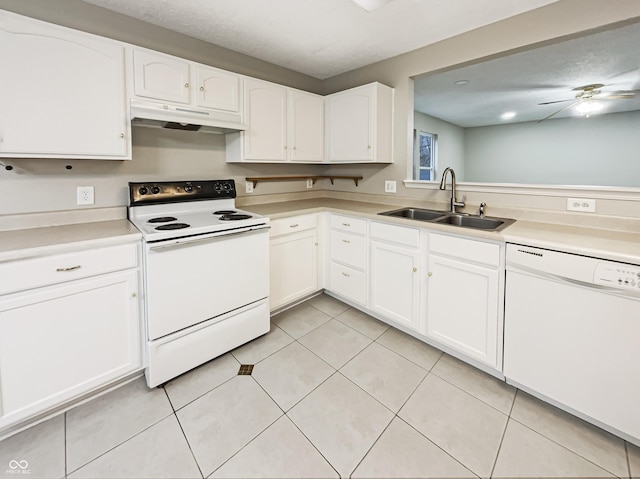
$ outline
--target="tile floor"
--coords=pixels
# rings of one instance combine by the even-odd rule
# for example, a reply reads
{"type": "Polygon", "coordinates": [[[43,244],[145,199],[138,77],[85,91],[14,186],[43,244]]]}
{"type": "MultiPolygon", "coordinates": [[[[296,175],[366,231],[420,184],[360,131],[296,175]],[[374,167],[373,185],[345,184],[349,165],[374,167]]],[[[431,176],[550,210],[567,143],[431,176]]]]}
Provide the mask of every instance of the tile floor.
{"type": "Polygon", "coordinates": [[[0,477],[59,478],[324,478],[347,477],[359,478],[576,477],[640,477],[640,449],[527,395],[328,296],[323,294],[274,317],[271,332],[166,384],[164,388],[147,389],[141,379],[0,442],[0,477]],[[255,364],[252,376],[237,376],[240,364],[255,364]],[[28,461],[24,471],[8,467],[11,461],[28,461]]]}

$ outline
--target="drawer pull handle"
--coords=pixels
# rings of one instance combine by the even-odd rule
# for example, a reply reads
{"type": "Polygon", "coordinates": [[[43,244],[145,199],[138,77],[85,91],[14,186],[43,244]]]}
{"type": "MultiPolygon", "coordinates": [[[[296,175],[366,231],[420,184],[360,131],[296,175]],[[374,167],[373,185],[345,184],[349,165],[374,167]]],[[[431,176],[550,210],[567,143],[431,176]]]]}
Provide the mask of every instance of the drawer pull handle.
{"type": "Polygon", "coordinates": [[[350,227],[352,225],[349,223],[342,223],[342,225],[346,227],[350,227]]]}
{"type": "Polygon", "coordinates": [[[342,242],[347,243],[347,244],[350,243],[350,240],[343,239],[342,242]]]}
{"type": "Polygon", "coordinates": [[[64,272],[73,271],[81,268],[81,265],[77,265],[75,266],[63,268],[58,268],[57,267],[56,272],[64,272]]]}
{"type": "Polygon", "coordinates": [[[347,272],[342,272],[342,275],[346,277],[350,277],[350,274],[346,273],[347,272]]]}
{"type": "Polygon", "coordinates": [[[288,227],[292,228],[295,228],[299,226],[299,224],[295,223],[297,224],[292,224],[288,227]]]}

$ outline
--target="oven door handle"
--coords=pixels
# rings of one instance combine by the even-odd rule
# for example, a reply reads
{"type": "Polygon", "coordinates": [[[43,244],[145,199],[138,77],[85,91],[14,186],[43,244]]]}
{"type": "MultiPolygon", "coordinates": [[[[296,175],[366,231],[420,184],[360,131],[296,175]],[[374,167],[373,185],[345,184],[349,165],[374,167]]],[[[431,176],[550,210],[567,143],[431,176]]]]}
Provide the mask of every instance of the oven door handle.
{"type": "Polygon", "coordinates": [[[156,251],[170,249],[185,246],[189,246],[194,244],[228,238],[234,235],[256,233],[261,232],[270,228],[268,225],[261,225],[256,227],[250,227],[210,234],[203,237],[181,238],[167,244],[160,244],[153,246],[149,246],[149,251],[156,251]]]}

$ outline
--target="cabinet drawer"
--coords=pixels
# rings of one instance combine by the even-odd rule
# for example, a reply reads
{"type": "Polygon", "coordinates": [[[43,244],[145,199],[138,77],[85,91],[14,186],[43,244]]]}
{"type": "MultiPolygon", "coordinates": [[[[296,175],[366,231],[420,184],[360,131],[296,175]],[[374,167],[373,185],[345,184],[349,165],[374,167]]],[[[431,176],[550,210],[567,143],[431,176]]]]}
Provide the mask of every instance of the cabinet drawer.
{"type": "Polygon", "coordinates": [[[419,245],[420,233],[418,229],[400,226],[384,223],[372,222],[371,227],[370,234],[372,238],[417,248],[419,245]]]}
{"type": "Polygon", "coordinates": [[[270,223],[271,228],[269,233],[271,238],[283,235],[316,228],[317,226],[317,214],[311,214],[309,215],[303,215],[295,216],[273,220],[270,223]]]}
{"type": "Polygon", "coordinates": [[[495,267],[499,267],[500,261],[500,250],[499,245],[480,241],[455,237],[436,234],[429,234],[429,251],[455,257],[462,259],[495,267]]]}
{"type": "Polygon", "coordinates": [[[364,237],[340,231],[333,230],[331,234],[330,246],[331,250],[331,259],[361,269],[365,269],[366,265],[366,242],[364,237]]]}
{"type": "Polygon", "coordinates": [[[354,301],[364,305],[366,302],[366,277],[365,273],[355,270],[352,268],[331,262],[330,267],[330,290],[354,301]]]}
{"type": "Polygon", "coordinates": [[[332,214],[330,217],[330,224],[331,228],[336,229],[353,232],[354,233],[363,235],[366,234],[366,220],[358,218],[332,214]]]}
{"type": "Polygon", "coordinates": [[[128,244],[55,255],[0,264],[0,294],[8,293],[92,276],[99,274],[138,267],[138,245],[128,244]]]}

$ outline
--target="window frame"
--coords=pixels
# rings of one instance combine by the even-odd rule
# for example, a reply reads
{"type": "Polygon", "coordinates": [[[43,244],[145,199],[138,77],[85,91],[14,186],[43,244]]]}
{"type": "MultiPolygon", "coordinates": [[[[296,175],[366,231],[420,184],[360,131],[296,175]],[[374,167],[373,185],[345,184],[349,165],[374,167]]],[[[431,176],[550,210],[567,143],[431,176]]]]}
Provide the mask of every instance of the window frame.
{"type": "Polygon", "coordinates": [[[413,133],[413,181],[434,181],[437,176],[438,143],[438,134],[418,129],[414,129],[413,133]],[[422,167],[420,164],[420,137],[425,136],[431,137],[431,167],[422,167]],[[430,179],[426,180],[420,178],[420,173],[423,171],[430,171],[430,179]]]}

